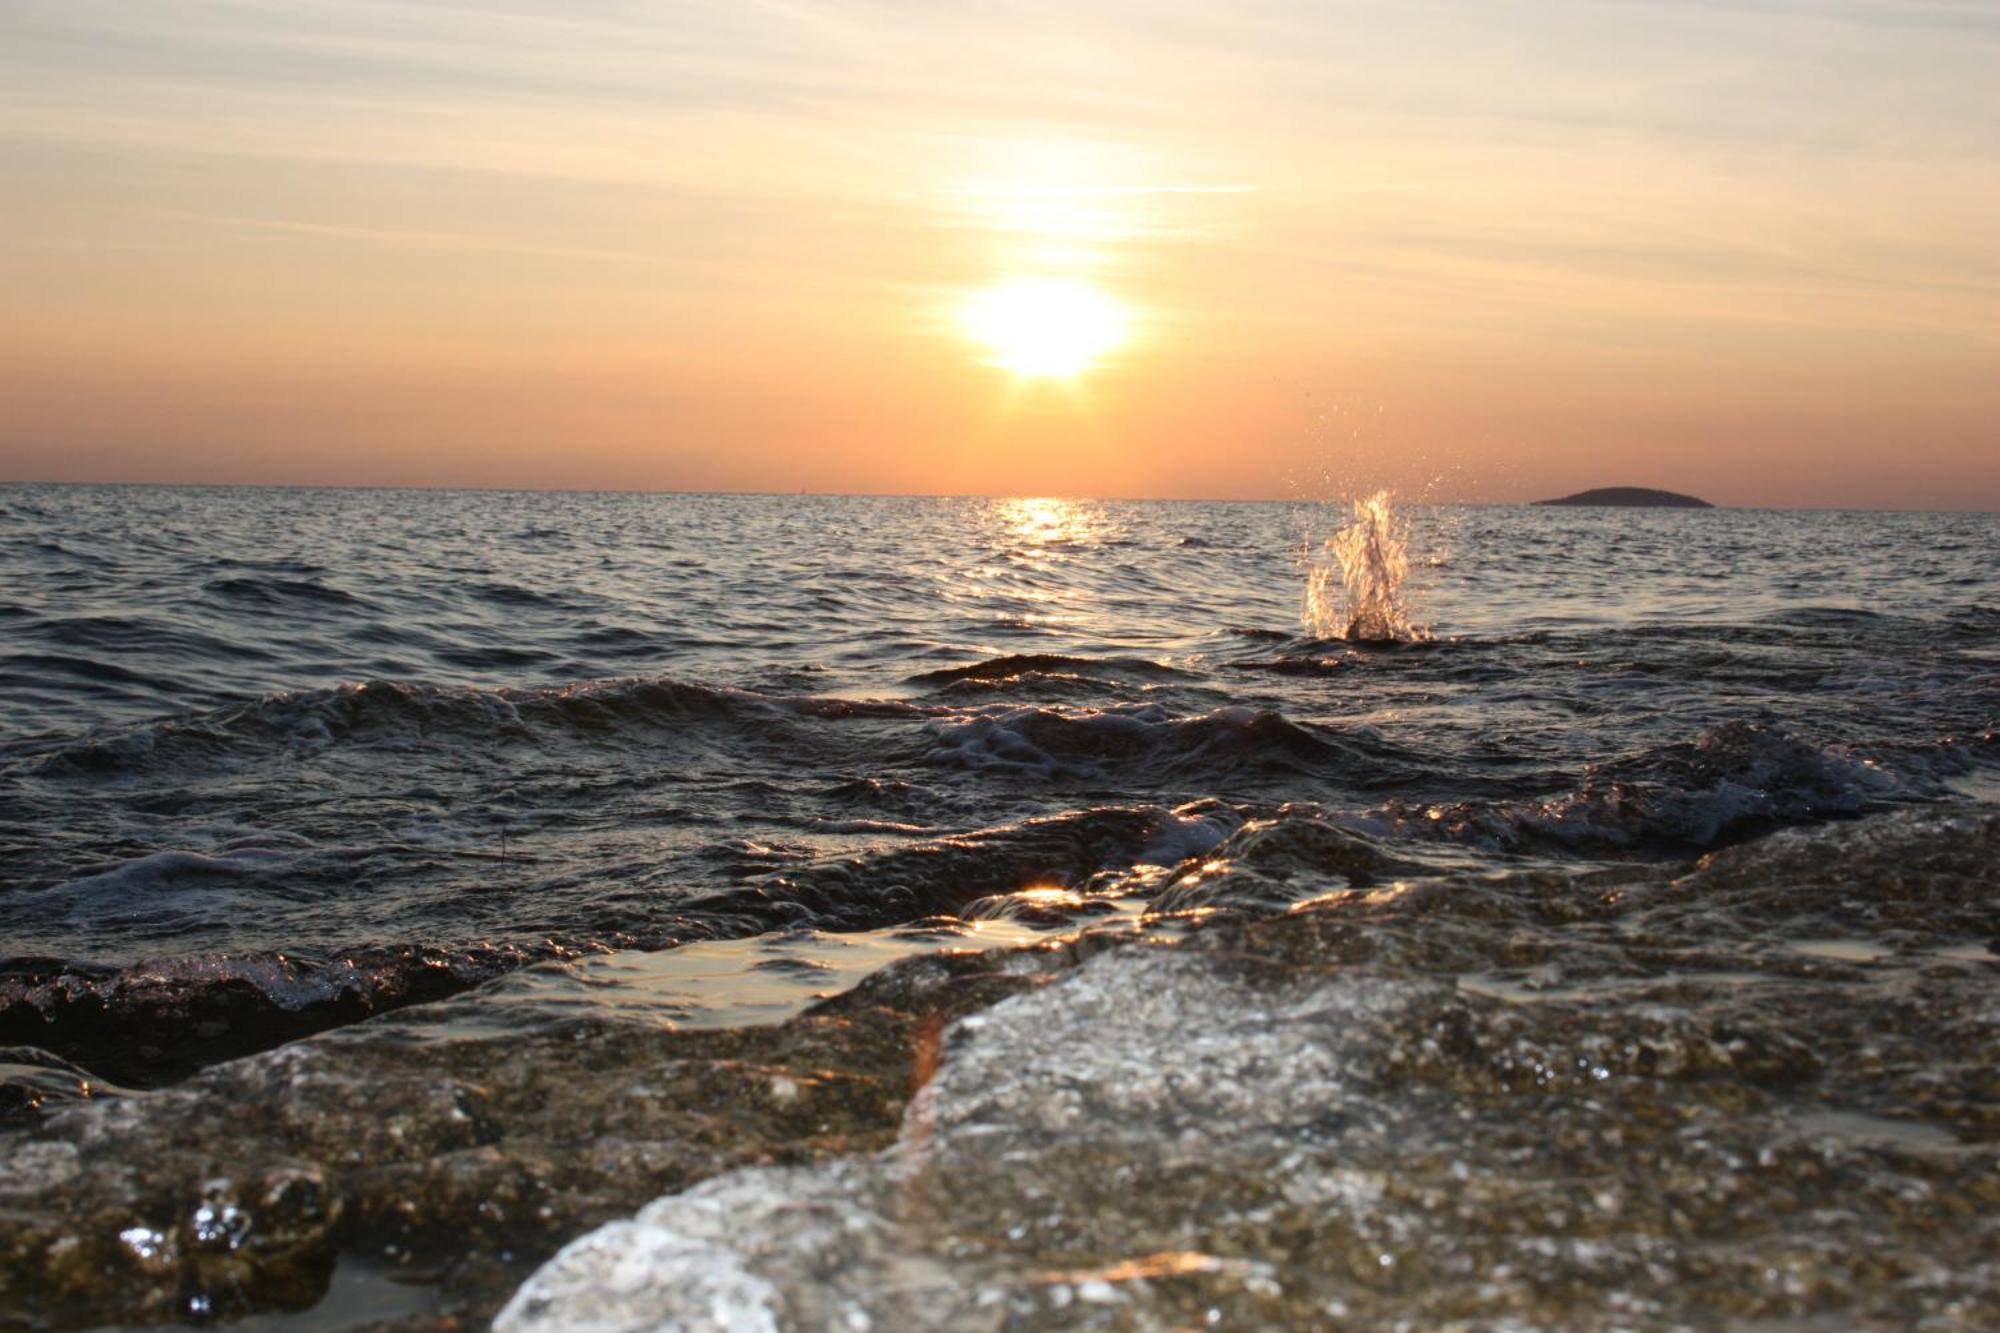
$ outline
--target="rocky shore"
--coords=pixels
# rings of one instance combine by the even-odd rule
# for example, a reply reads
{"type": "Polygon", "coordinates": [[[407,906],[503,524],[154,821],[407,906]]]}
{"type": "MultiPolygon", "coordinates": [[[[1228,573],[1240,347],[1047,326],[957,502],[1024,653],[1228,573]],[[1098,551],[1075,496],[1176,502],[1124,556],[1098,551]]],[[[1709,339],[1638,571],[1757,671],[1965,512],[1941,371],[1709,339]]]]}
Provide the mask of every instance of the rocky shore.
{"type": "Polygon", "coordinates": [[[1396,862],[1364,838],[1305,817],[1246,830],[1149,889],[1177,929],[1080,929],[1029,949],[912,958],[784,1024],[719,1031],[588,1021],[467,1037],[418,1007],[211,1069],[165,1091],[46,1107],[0,1147],[0,1324],[18,1328],[222,1320],[257,1310],[308,1310],[335,1328],[343,1290],[366,1281],[409,1297],[380,1327],[626,1328],[1039,1327],[1702,1327],[1728,1321],[1831,1321],[1843,1327],[1970,1328],[2000,1324],[2000,1005],[2000,814],[1961,806],[1786,831],[1679,866],[1477,872],[1396,862]]]}

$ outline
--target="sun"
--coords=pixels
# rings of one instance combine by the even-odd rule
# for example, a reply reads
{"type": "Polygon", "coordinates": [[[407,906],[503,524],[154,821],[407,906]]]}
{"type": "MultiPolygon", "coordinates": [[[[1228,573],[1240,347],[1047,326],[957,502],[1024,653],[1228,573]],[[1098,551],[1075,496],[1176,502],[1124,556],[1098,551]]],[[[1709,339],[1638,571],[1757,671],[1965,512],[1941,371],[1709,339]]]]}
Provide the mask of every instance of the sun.
{"type": "Polygon", "coordinates": [[[960,309],[960,320],[965,332],[988,349],[990,362],[1024,378],[1072,377],[1089,369],[1128,339],[1132,317],[1125,306],[1088,282],[1063,277],[1021,277],[972,294],[960,309]]]}

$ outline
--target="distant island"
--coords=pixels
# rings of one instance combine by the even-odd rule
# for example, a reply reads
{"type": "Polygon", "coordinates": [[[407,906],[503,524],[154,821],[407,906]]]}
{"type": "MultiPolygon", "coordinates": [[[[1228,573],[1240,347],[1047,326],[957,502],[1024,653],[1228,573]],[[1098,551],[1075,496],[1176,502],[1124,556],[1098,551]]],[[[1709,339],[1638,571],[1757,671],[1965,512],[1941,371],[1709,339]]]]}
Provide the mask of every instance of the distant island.
{"type": "Polygon", "coordinates": [[[1621,486],[1591,489],[1560,498],[1535,501],[1536,505],[1567,506],[1634,506],[1697,508],[1714,508],[1711,503],[1696,497],[1663,490],[1640,487],[1621,486]]]}

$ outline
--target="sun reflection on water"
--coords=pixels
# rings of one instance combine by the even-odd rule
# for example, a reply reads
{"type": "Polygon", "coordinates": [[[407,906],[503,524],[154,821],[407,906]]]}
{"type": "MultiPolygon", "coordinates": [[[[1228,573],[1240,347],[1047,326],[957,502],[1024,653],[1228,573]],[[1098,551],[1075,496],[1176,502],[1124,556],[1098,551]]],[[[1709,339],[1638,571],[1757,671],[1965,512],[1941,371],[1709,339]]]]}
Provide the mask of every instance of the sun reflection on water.
{"type": "Polygon", "coordinates": [[[1075,500],[1050,497],[1033,497],[996,501],[993,514],[1015,542],[1032,547],[1082,543],[1090,539],[1100,525],[1101,516],[1094,507],[1075,500]]]}

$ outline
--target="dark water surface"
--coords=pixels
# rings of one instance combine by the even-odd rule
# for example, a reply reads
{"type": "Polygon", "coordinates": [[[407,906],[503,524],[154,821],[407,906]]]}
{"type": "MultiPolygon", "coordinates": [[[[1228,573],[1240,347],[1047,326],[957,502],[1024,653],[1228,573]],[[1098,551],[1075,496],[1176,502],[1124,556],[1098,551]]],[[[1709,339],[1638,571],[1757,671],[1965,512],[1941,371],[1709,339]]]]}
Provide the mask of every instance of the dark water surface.
{"type": "MultiPolygon", "coordinates": [[[[2000,780],[2000,522],[1993,515],[1504,508],[1415,509],[1408,599],[1430,640],[1372,645],[1309,637],[1300,628],[1306,561],[1344,516],[1302,505],[16,486],[0,491],[0,1022],[11,1110],[28,1118],[75,1099],[78,1082],[158,1088],[222,1061],[423,1001],[421,1041],[465,1041],[579,1019],[713,1029],[776,1020],[912,951],[1025,944],[1082,927],[1178,940],[1210,912],[1281,913],[1332,888],[1420,880],[1664,881],[1706,853],[1786,829],[1917,810],[1955,817],[1924,836],[1973,854],[2000,780]]],[[[1455,970],[1460,988],[1510,1002],[1539,975],[1493,959],[1455,970]]],[[[1935,944],[1987,968],[1979,906],[1935,944]]],[[[1786,927],[1809,949],[1897,949],[1807,922],[1786,927]]]]}

